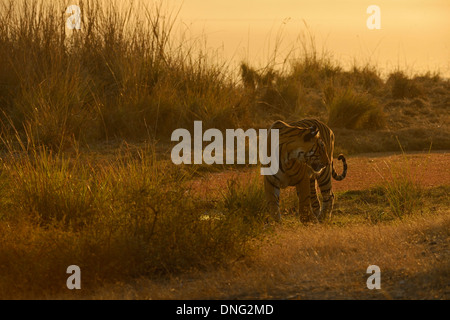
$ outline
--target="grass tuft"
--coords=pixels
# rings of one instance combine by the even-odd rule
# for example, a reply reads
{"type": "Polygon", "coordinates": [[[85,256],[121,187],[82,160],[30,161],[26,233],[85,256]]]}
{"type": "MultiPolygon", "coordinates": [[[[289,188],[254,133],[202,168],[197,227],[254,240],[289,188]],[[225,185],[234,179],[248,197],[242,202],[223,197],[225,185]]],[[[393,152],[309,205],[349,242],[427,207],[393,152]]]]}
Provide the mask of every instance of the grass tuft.
{"type": "Polygon", "coordinates": [[[423,202],[424,189],[418,179],[418,172],[412,168],[411,161],[402,149],[403,152],[401,161],[397,163],[391,162],[393,163],[386,164],[389,169],[389,174],[386,176],[381,175],[383,181],[380,187],[384,192],[384,194],[389,204],[390,210],[393,217],[400,218],[415,213],[421,206],[423,202]]]}
{"type": "Polygon", "coordinates": [[[376,100],[367,94],[362,93],[358,93],[352,90],[348,89],[337,95],[336,94],[327,107],[329,111],[328,124],[332,127],[351,129],[378,129],[385,126],[386,117],[382,109],[376,100]]]}

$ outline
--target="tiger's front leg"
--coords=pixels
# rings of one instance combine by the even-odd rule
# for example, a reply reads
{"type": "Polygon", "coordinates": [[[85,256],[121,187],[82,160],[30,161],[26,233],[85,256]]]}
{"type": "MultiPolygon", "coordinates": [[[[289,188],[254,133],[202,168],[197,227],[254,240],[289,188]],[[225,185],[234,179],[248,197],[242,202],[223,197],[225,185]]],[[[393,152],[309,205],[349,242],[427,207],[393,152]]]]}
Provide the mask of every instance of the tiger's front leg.
{"type": "Polygon", "coordinates": [[[302,222],[306,222],[311,220],[312,216],[311,206],[311,202],[310,197],[311,197],[310,188],[310,181],[309,179],[305,177],[296,185],[296,189],[299,202],[299,209],[298,211],[299,217],[302,222]]]}
{"type": "Polygon", "coordinates": [[[274,219],[275,221],[279,222],[281,219],[281,215],[279,205],[280,188],[267,179],[269,178],[265,176],[264,181],[265,193],[267,208],[274,219]]]}
{"type": "Polygon", "coordinates": [[[331,214],[333,209],[334,203],[334,195],[332,191],[331,178],[331,174],[327,174],[327,172],[324,172],[326,173],[322,175],[319,180],[319,187],[322,197],[322,206],[319,217],[319,221],[323,221],[331,218],[331,214]]]}
{"type": "Polygon", "coordinates": [[[316,186],[316,179],[313,177],[314,178],[310,178],[310,192],[311,208],[313,213],[315,217],[319,217],[320,215],[321,208],[320,207],[320,203],[317,195],[316,186]]]}

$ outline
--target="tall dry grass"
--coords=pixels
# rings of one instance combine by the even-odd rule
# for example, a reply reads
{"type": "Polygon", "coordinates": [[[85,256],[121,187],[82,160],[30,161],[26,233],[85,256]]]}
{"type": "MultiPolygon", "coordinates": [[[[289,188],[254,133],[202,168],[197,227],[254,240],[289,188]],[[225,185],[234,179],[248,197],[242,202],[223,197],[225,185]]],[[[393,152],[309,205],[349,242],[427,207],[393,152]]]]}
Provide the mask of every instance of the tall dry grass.
{"type": "Polygon", "coordinates": [[[389,175],[384,175],[377,169],[383,181],[380,186],[389,205],[391,215],[396,218],[401,218],[419,211],[424,201],[425,188],[421,184],[419,178],[422,175],[426,174],[426,169],[427,165],[426,160],[414,169],[411,162],[397,138],[397,140],[402,151],[402,157],[400,162],[396,163],[393,162],[385,164],[389,167],[389,175]]]}
{"type": "MultiPolygon", "coordinates": [[[[250,62],[241,63],[239,78],[230,61],[224,61],[200,41],[188,38],[188,30],[178,29],[178,7],[173,8],[162,3],[141,2],[119,6],[114,1],[106,5],[98,0],[85,0],[80,2],[82,17],[81,30],[71,31],[64,27],[69,14],[63,14],[66,8],[64,2],[2,0],[0,7],[0,105],[1,131],[14,135],[14,128],[20,132],[22,140],[31,135],[35,141],[54,150],[64,149],[75,142],[85,144],[113,139],[169,141],[171,132],[180,127],[191,129],[195,120],[203,120],[203,128],[267,128],[275,120],[296,120],[306,117],[314,117],[329,122],[330,126],[374,130],[384,129],[385,125],[383,107],[387,99],[422,95],[423,91],[412,92],[412,88],[423,88],[428,79],[445,91],[446,85],[437,75],[410,79],[401,73],[392,74],[387,82],[382,79],[376,68],[370,65],[354,67],[348,71],[344,70],[328,51],[319,50],[311,32],[299,40],[278,66],[272,57],[265,66],[259,68],[250,62]],[[354,119],[338,120],[345,111],[361,115],[354,119]]],[[[275,45],[273,56],[279,55],[280,48],[275,45]]]]}
{"type": "Polygon", "coordinates": [[[65,9],[63,2],[25,1],[2,1],[0,12],[0,83],[2,110],[25,135],[32,135],[37,142],[53,147],[65,146],[73,136],[81,141],[119,137],[136,138],[151,135],[154,139],[167,138],[175,128],[191,126],[193,120],[202,119],[205,125],[223,128],[241,125],[245,110],[239,107],[240,99],[225,64],[219,62],[194,44],[187,45],[181,40],[177,41],[172,37],[177,11],[166,7],[162,3],[120,8],[113,3],[106,6],[95,0],[81,1],[82,29],[68,32],[64,26],[68,15],[60,15],[65,9]]]}
{"type": "Polygon", "coordinates": [[[24,298],[55,293],[65,290],[65,267],[76,263],[83,271],[83,288],[88,291],[103,283],[119,280],[124,281],[140,276],[164,276],[195,269],[200,270],[235,259],[249,251],[248,241],[261,233],[264,222],[262,209],[258,212],[253,212],[253,208],[261,205],[261,188],[258,180],[239,188],[239,193],[231,186],[217,202],[205,202],[202,194],[191,187],[192,169],[183,170],[164,161],[157,161],[152,147],[140,148],[136,150],[124,149],[106,162],[98,163],[82,160],[78,156],[68,159],[45,148],[36,147],[22,152],[11,150],[2,159],[1,165],[0,228],[1,232],[0,241],[0,297],[19,297],[24,298]],[[216,212],[221,219],[210,218],[211,212],[216,212]],[[248,210],[243,214],[240,210],[246,206],[248,210]]]}

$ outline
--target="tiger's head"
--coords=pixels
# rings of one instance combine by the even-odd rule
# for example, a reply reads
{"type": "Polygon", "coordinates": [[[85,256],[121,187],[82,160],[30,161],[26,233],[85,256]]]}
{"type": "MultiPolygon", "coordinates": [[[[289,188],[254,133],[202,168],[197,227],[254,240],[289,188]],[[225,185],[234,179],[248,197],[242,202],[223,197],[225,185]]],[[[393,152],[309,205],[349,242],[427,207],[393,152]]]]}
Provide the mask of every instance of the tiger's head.
{"type": "Polygon", "coordinates": [[[319,174],[330,162],[328,155],[326,151],[325,145],[320,136],[320,132],[318,128],[314,126],[309,128],[303,128],[289,125],[281,121],[276,121],[272,127],[272,129],[279,129],[280,149],[282,151],[281,158],[285,161],[290,161],[294,159],[304,163],[314,171],[314,173],[319,174]]]}
{"type": "Polygon", "coordinates": [[[321,173],[330,162],[323,140],[321,139],[319,130],[314,127],[309,128],[310,132],[305,135],[303,139],[314,142],[310,150],[304,155],[306,165],[308,166],[317,174],[321,173]]]}

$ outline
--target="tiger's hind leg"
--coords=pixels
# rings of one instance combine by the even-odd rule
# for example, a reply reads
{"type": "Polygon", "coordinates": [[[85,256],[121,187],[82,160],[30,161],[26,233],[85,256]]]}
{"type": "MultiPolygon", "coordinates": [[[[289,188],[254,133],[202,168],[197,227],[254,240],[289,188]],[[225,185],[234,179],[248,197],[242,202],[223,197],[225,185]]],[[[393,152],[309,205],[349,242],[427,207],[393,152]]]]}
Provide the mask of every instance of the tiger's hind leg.
{"type": "Polygon", "coordinates": [[[268,177],[265,177],[264,180],[265,195],[266,199],[267,208],[274,219],[275,221],[279,222],[281,219],[281,215],[279,205],[280,188],[276,185],[271,182],[268,177]]]}

